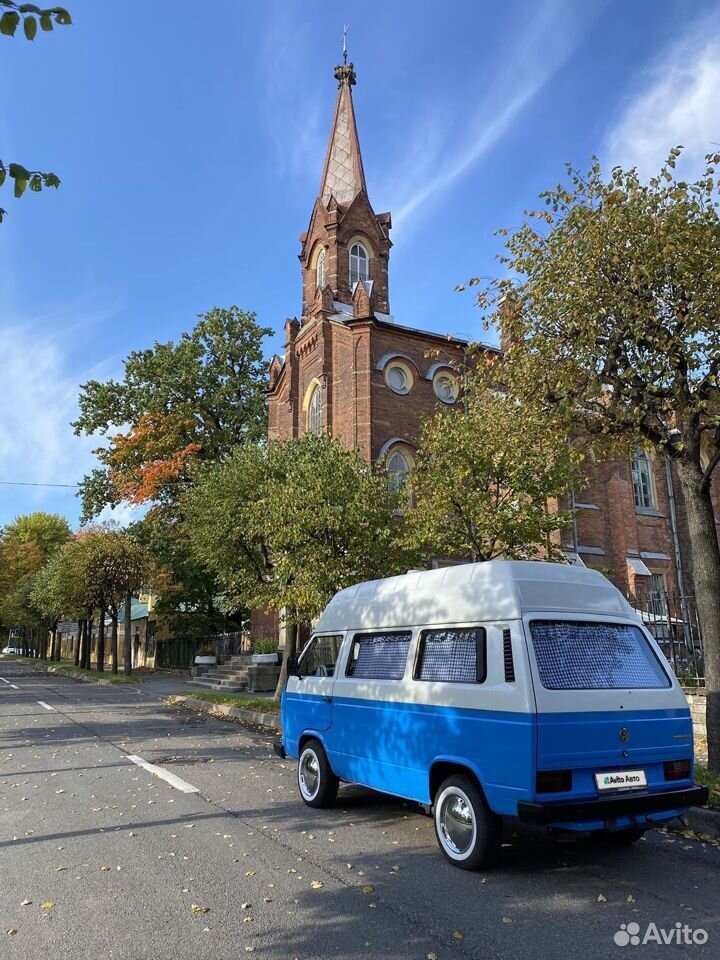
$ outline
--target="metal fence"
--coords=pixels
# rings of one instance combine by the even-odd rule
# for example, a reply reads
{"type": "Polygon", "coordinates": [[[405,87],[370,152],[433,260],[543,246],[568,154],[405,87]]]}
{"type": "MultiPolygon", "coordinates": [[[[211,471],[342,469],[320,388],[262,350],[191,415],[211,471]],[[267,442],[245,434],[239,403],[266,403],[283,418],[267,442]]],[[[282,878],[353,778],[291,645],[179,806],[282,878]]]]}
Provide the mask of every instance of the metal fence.
{"type": "Polygon", "coordinates": [[[681,682],[687,686],[695,686],[704,684],[704,667],[702,637],[693,595],[668,592],[664,590],[649,590],[646,594],[627,598],[657,641],[681,682]]]}

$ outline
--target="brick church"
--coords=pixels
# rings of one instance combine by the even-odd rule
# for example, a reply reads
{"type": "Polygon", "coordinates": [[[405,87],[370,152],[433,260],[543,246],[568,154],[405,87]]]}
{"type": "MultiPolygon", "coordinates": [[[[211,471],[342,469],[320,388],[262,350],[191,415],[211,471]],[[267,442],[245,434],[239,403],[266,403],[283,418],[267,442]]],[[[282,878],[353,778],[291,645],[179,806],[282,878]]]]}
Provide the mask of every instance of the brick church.
{"type": "MultiPolygon", "coordinates": [[[[285,323],[285,353],[270,362],[269,399],[269,438],[297,437],[307,431],[324,431],[360,453],[368,462],[384,459],[390,483],[399,485],[413,468],[421,417],[432,413],[439,404],[453,405],[461,400],[461,384],[455,368],[463,362],[469,345],[466,341],[424,331],[397,321],[391,312],[389,278],[392,221],[390,212],[376,213],[371,205],[364,173],[352,96],[356,75],[351,62],[334,68],[338,89],[320,186],[306,231],[301,234],[299,256],[302,280],[302,314],[285,323]]],[[[577,519],[563,532],[562,543],[569,561],[600,569],[627,595],[662,605],[662,593],[691,592],[683,506],[670,468],[663,462],[639,451],[634,460],[590,465],[588,485],[572,499],[577,519]]],[[[278,625],[262,616],[253,616],[253,635],[274,631],[278,625]]]]}

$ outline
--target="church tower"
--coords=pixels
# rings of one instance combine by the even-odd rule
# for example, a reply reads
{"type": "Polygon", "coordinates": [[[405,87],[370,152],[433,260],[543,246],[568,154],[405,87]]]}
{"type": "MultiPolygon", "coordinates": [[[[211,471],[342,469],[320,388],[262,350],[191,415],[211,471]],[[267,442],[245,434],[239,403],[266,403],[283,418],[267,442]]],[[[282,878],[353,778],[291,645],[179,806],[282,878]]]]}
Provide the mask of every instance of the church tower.
{"type": "Polygon", "coordinates": [[[391,218],[389,213],[375,214],[369,201],[357,130],[352,95],[356,77],[352,62],[335,67],[334,74],[338,82],[337,97],[318,197],[315,202],[307,231],[301,235],[300,259],[303,283],[302,318],[308,318],[313,312],[318,293],[329,289],[335,302],[350,303],[358,281],[362,282],[368,296],[378,311],[389,314],[388,289],[388,260],[391,243],[389,238],[391,218]]]}
{"type": "Polygon", "coordinates": [[[353,102],[356,72],[344,53],[344,62],[334,68],[337,92],[320,184],[307,229],[301,236],[299,257],[302,280],[302,307],[300,317],[285,321],[285,353],[271,361],[268,400],[270,438],[292,438],[307,432],[325,432],[370,462],[382,459],[399,474],[406,475],[414,464],[414,445],[422,417],[430,415],[439,402],[455,404],[461,387],[457,370],[464,360],[466,344],[454,338],[400,326],[390,313],[388,271],[391,222],[390,212],[375,214],[368,195],[353,102]]]}

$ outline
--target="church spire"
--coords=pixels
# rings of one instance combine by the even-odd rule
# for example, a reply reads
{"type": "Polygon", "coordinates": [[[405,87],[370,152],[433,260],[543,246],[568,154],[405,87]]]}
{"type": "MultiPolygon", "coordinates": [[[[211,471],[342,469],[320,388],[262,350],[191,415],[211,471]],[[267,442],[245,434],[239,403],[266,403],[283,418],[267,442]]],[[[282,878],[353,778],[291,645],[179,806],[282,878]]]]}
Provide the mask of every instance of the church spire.
{"type": "Polygon", "coordinates": [[[332,195],[337,203],[344,205],[350,204],[361,191],[367,191],[354,112],[351,88],[357,82],[353,64],[347,62],[347,53],[344,49],[344,63],[334,67],[334,75],[338,82],[338,91],[328,147],[321,182],[319,196],[326,207],[332,195]]]}

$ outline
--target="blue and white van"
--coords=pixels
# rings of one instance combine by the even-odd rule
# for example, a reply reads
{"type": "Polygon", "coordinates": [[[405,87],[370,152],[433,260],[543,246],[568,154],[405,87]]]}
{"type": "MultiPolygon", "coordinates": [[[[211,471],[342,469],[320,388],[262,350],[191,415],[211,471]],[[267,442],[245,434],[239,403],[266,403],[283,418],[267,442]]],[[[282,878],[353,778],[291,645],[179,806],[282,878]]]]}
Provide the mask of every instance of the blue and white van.
{"type": "Polygon", "coordinates": [[[623,844],[638,839],[650,827],[682,814],[690,805],[706,803],[707,789],[693,784],[693,731],[686,698],[654,639],[619,592],[599,571],[542,562],[493,561],[419,572],[353,586],[338,593],[327,606],[302,654],[293,660],[281,707],[282,738],[275,747],[278,754],[298,759],[298,788],[304,803],[316,807],[332,803],[343,780],[432,806],[439,848],[452,863],[469,870],[490,863],[500,852],[502,817],[565,831],[602,831],[623,844]]]}

